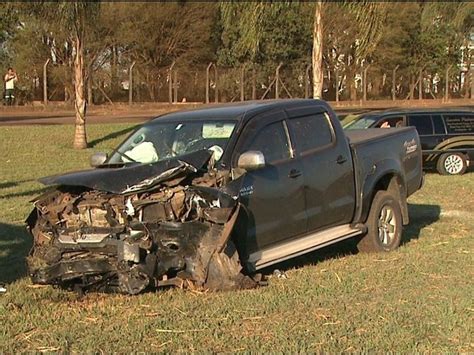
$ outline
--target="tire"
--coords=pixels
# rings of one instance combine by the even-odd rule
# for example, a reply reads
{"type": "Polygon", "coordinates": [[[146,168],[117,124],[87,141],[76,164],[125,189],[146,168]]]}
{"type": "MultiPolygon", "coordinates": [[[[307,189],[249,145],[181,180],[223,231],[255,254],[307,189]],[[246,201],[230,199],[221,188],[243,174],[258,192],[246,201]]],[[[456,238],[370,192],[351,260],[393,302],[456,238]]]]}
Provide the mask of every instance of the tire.
{"type": "Polygon", "coordinates": [[[367,233],[362,237],[357,246],[359,251],[364,252],[385,252],[394,250],[400,245],[402,233],[402,217],[400,205],[393,195],[386,191],[378,191],[373,199],[369,214],[367,221],[367,233]]]}
{"type": "Polygon", "coordinates": [[[441,155],[437,162],[437,171],[442,175],[460,175],[464,174],[467,168],[467,161],[465,156],[461,153],[446,153],[441,155]]]}

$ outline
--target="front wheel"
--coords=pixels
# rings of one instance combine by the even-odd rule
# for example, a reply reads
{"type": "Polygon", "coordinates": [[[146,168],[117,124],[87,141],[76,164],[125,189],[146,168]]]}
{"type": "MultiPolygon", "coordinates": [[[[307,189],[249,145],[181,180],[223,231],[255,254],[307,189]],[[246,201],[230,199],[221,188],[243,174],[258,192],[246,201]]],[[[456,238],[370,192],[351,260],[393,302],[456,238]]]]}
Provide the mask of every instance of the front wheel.
{"type": "Polygon", "coordinates": [[[467,168],[467,161],[464,155],[460,153],[445,153],[440,156],[437,163],[437,168],[438,172],[442,175],[463,175],[467,168]]]}
{"type": "Polygon", "coordinates": [[[360,252],[381,252],[394,250],[400,245],[402,232],[402,218],[400,204],[388,191],[378,191],[373,199],[369,214],[367,221],[367,233],[360,241],[357,246],[360,252]]]}

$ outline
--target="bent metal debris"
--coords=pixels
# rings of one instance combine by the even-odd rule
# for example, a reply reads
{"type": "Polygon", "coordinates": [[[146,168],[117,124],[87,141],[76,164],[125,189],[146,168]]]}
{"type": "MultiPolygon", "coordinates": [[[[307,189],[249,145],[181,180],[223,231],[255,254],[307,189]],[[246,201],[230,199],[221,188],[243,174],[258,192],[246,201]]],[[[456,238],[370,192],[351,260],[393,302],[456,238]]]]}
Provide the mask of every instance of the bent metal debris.
{"type": "Polygon", "coordinates": [[[229,184],[230,177],[214,170],[212,152],[202,150],[174,160],[129,167],[108,167],[40,179],[43,184],[57,186],[33,200],[35,207],[27,219],[27,225],[34,238],[34,244],[27,262],[33,283],[55,285],[80,292],[89,291],[114,292],[129,294],[137,294],[147,289],[169,286],[218,290],[256,287],[259,283],[257,279],[244,275],[235,246],[230,237],[240,206],[235,197],[239,188],[238,179],[229,184]]]}

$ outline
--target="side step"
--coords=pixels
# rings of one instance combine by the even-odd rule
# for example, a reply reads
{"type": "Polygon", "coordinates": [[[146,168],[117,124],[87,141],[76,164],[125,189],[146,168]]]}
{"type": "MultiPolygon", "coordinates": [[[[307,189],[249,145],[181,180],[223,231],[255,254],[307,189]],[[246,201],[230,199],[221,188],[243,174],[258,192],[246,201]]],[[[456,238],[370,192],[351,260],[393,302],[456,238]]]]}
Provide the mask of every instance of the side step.
{"type": "Polygon", "coordinates": [[[310,234],[303,237],[261,250],[257,252],[250,254],[249,258],[247,262],[252,269],[257,270],[262,269],[271,265],[318,249],[358,235],[362,234],[364,230],[353,228],[348,224],[335,227],[322,231],[310,234]]]}

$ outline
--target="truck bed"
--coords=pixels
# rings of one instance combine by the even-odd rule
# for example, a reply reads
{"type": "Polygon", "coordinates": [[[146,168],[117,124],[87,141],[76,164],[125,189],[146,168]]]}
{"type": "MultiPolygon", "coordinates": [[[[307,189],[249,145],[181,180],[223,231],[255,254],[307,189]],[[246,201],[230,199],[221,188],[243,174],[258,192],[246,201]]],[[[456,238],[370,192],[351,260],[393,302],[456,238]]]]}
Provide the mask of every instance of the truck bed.
{"type": "Polygon", "coordinates": [[[359,208],[355,215],[354,221],[359,222],[363,221],[368,211],[368,207],[373,196],[374,186],[378,184],[381,175],[391,171],[400,178],[400,185],[405,187],[404,195],[407,197],[419,189],[422,181],[421,167],[422,163],[421,148],[418,135],[414,127],[405,127],[403,128],[380,128],[345,131],[346,135],[349,141],[353,158],[355,184],[358,197],[357,204],[359,208]]]}
{"type": "Polygon", "coordinates": [[[401,128],[375,128],[355,130],[345,130],[346,135],[349,139],[350,145],[358,145],[362,143],[366,143],[377,140],[394,135],[398,135],[402,132],[406,132],[412,130],[411,128],[407,127],[401,128]]]}

